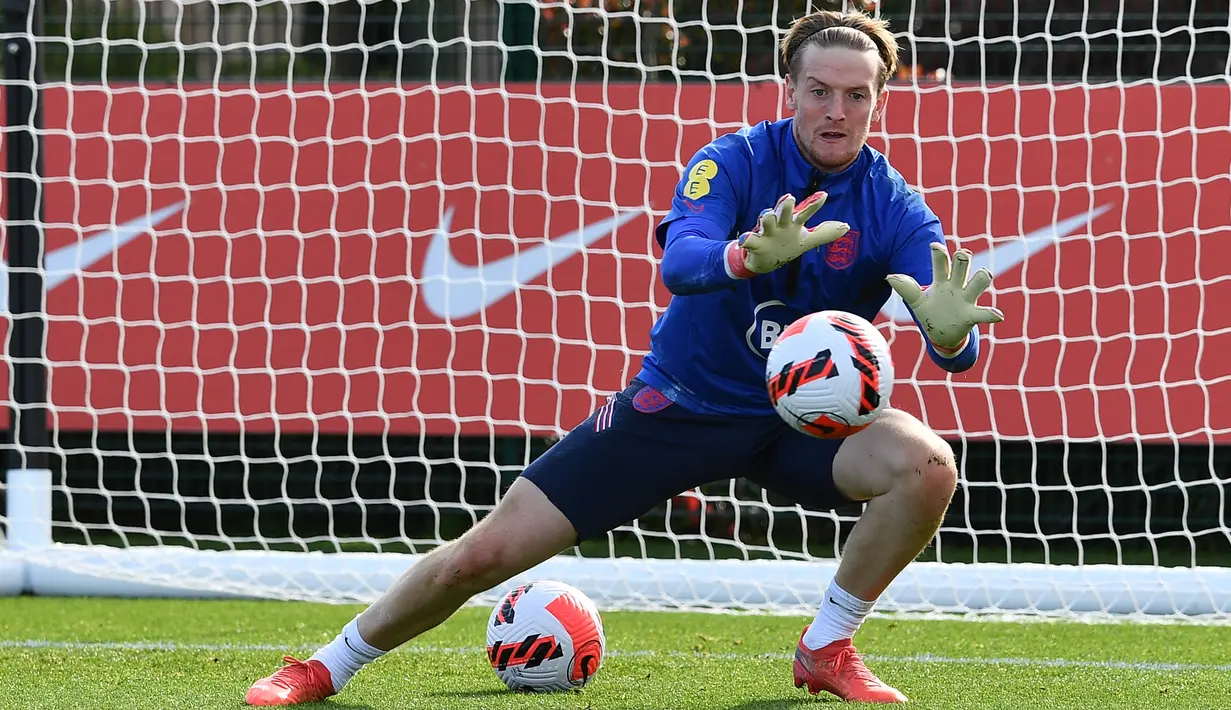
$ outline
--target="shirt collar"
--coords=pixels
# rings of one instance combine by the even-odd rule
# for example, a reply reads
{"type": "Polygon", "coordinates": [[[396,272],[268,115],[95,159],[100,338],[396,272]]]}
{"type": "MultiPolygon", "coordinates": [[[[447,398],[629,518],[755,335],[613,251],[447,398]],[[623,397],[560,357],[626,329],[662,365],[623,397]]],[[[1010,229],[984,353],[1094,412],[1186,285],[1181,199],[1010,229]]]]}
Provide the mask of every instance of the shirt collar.
{"type": "Polygon", "coordinates": [[[803,156],[795,139],[793,129],[794,118],[790,118],[785,125],[786,159],[789,184],[813,185],[818,184],[818,189],[823,190],[832,197],[845,193],[854,179],[865,172],[870,158],[870,150],[866,145],[861,149],[856,161],[837,173],[825,173],[811,165],[803,156]]]}

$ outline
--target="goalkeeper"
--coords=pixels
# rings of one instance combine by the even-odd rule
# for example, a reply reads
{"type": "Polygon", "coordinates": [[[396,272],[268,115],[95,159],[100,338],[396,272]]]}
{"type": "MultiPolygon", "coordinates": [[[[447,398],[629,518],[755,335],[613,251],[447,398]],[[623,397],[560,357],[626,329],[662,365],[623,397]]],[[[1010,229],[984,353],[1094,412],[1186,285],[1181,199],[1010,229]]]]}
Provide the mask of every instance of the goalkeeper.
{"type": "Polygon", "coordinates": [[[862,14],[820,11],[795,21],[783,42],[788,120],[765,122],[719,138],[696,153],[678,185],[671,210],[657,228],[664,282],[675,296],[652,330],[650,351],[634,381],[523,471],[493,512],[466,534],[415,563],[389,590],[306,662],[288,658],[289,665],[253,685],[246,696],[250,704],[275,705],[318,700],[337,692],[367,663],[443,622],[473,595],[491,589],[583,540],[599,537],[684,491],[715,480],[745,477],[812,510],[866,502],[815,618],[799,638],[794,663],[795,684],[850,700],[902,703],[906,696],[873,676],[856,652],[851,639],[891,581],[930,543],[945,513],[958,480],[954,456],[947,443],[906,412],[889,409],[863,431],[842,440],[822,440],[795,432],[773,412],[764,383],[765,357],[781,327],[811,312],[835,308],[873,320],[894,289],[901,295],[925,336],[932,361],[952,373],[968,369],[979,356],[979,325],[1003,320],[999,311],[975,305],[992,280],[985,269],[969,275],[970,253],[959,249],[950,262],[939,220],[882,155],[865,144],[871,126],[886,110],[886,81],[896,70],[897,46],[885,23],[862,14]]]}

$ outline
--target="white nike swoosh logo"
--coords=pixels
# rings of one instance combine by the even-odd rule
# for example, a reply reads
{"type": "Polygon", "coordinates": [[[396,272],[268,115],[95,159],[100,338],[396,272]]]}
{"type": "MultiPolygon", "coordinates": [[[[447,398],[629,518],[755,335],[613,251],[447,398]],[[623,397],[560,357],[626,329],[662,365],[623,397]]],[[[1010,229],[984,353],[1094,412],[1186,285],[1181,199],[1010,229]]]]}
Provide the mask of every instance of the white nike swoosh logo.
{"type": "MultiPolygon", "coordinates": [[[[1092,210],[1069,218],[1027,234],[1019,239],[1004,242],[972,256],[971,263],[971,273],[980,268],[987,268],[994,277],[1015,267],[1042,250],[1059,243],[1061,239],[1071,234],[1107,211],[1112,205],[1104,205],[1092,210]]],[[[905,324],[912,324],[913,320],[909,311],[896,292],[892,292],[880,314],[891,320],[905,324]]]]}
{"type": "MultiPolygon", "coordinates": [[[[49,292],[75,276],[85,271],[110,254],[182,210],[184,202],[179,202],[152,213],[136,218],[114,228],[103,231],[45,254],[44,262],[45,278],[45,292],[49,292]]],[[[8,313],[8,264],[0,260],[0,313],[8,313]]]]}
{"type": "Polygon", "coordinates": [[[446,212],[440,226],[432,235],[422,269],[420,291],[424,305],[436,316],[446,320],[469,318],[512,294],[521,286],[534,280],[548,271],[555,265],[569,258],[643,213],[627,212],[586,226],[538,245],[526,248],[503,258],[483,262],[476,266],[463,265],[454,259],[449,246],[449,233],[453,211],[450,207],[446,212]]]}

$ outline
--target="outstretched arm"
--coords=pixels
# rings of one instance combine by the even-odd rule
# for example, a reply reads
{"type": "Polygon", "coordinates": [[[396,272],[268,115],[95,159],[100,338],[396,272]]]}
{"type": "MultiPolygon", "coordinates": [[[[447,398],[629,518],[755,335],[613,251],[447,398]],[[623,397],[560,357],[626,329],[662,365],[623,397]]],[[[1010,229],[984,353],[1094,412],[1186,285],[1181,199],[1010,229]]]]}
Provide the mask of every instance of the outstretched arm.
{"type": "Polygon", "coordinates": [[[666,242],[661,263],[663,283],[673,295],[689,295],[711,292],[730,285],[737,277],[729,271],[726,261],[727,234],[720,225],[711,220],[700,217],[684,217],[669,224],[666,233],[666,242]]]}
{"type": "Polygon", "coordinates": [[[972,366],[978,358],[978,325],[1003,322],[1003,315],[998,309],[977,305],[977,300],[990,286],[992,278],[989,271],[981,268],[968,279],[971,254],[967,249],[958,249],[951,261],[943,243],[932,242],[930,246],[932,267],[931,284],[922,287],[917,279],[908,274],[897,273],[888,275],[887,280],[910,310],[913,318],[927,340],[929,354],[939,367],[952,372],[961,372],[972,366]]]}
{"type": "Polygon", "coordinates": [[[664,283],[673,294],[684,295],[709,292],[729,285],[734,281],[773,271],[810,250],[839,238],[849,230],[849,224],[827,221],[810,230],[804,226],[825,202],[826,194],[820,191],[796,206],[794,196],[783,195],[773,209],[763,212],[757,228],[731,241],[727,240],[728,233],[721,224],[704,217],[684,217],[668,225],[662,265],[664,283]]]}

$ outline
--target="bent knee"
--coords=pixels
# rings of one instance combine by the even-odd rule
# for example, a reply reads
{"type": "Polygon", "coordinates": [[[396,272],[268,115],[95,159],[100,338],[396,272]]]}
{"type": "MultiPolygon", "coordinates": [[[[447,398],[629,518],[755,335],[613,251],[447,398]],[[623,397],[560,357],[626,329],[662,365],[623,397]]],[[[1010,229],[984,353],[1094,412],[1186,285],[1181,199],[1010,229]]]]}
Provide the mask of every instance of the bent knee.
{"type": "Polygon", "coordinates": [[[896,490],[909,490],[912,497],[935,492],[934,498],[943,499],[946,505],[956,487],[958,475],[954,454],[950,445],[909,413],[891,409],[886,411],[867,429],[853,436],[841,445],[834,460],[834,481],[840,492],[852,500],[869,500],[896,490]]]}
{"type": "Polygon", "coordinates": [[[920,476],[923,485],[948,499],[956,489],[958,481],[958,472],[955,456],[950,445],[938,436],[932,435],[930,442],[921,442],[915,454],[916,465],[910,475],[920,476]]]}
{"type": "Polygon", "coordinates": [[[892,478],[894,487],[904,484],[923,489],[948,501],[957,487],[958,473],[955,456],[950,444],[929,429],[918,420],[904,413],[891,410],[893,419],[889,424],[894,434],[891,441],[885,441],[881,453],[892,478]]]}

